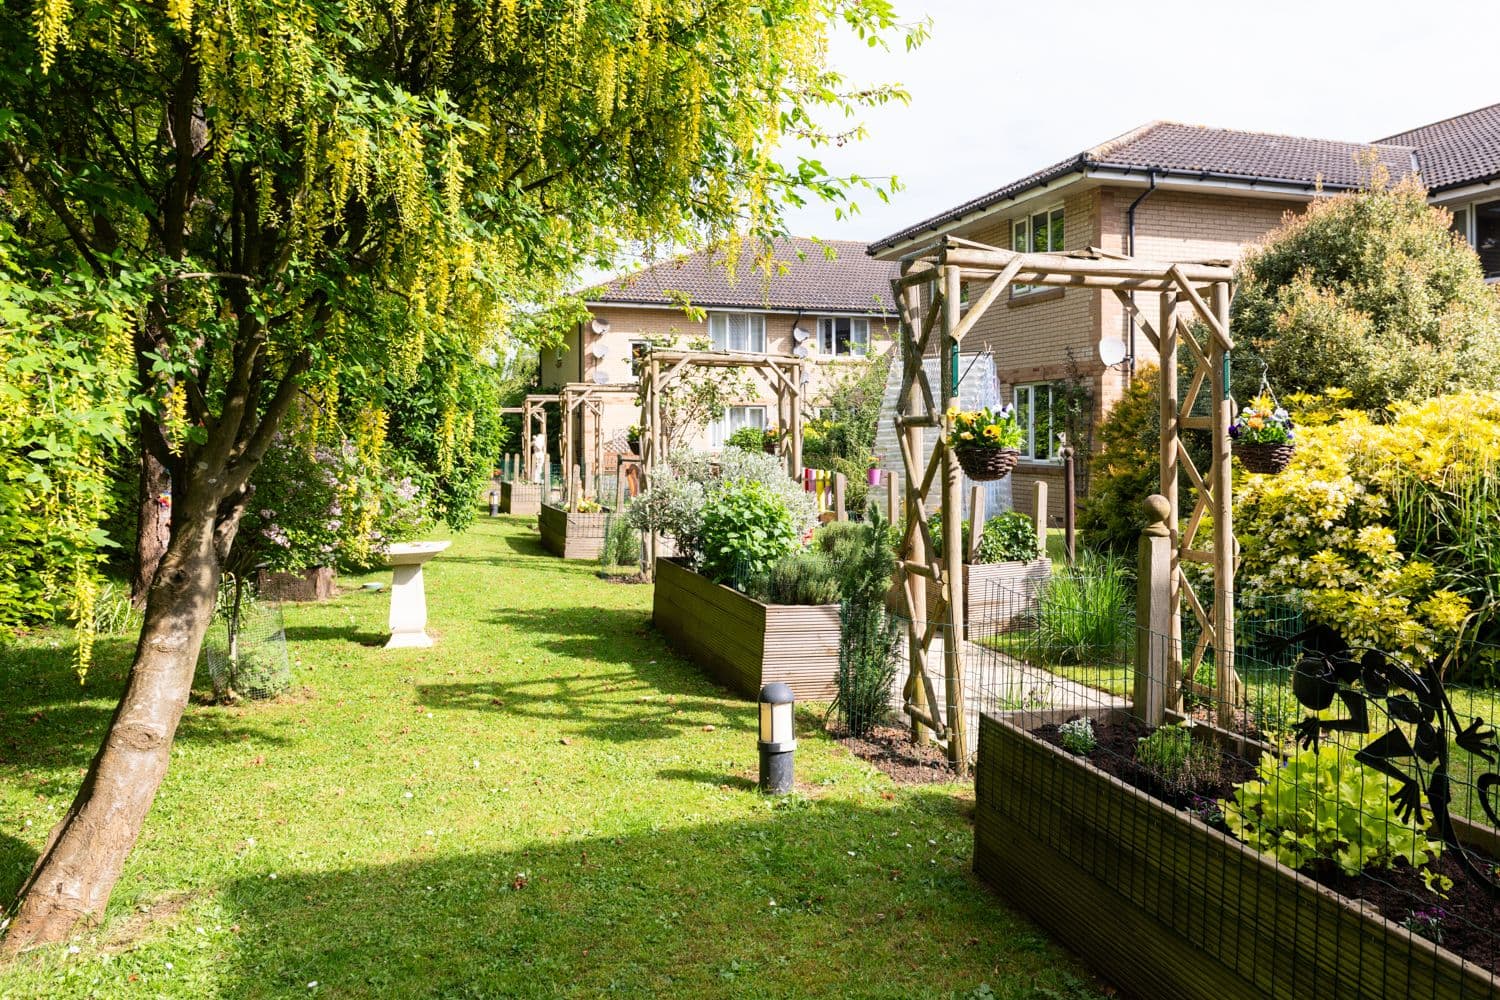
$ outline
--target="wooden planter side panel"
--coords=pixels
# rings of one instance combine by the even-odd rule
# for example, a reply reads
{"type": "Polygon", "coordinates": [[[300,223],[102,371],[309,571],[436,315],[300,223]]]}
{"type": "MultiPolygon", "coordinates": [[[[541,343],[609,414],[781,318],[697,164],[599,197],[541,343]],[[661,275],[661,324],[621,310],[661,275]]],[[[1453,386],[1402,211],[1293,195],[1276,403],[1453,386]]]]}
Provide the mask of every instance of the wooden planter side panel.
{"type": "Polygon", "coordinates": [[[836,684],[839,627],[837,606],[767,606],[727,587],[721,586],[669,559],[660,559],[653,598],[653,622],[672,644],[707,669],[717,680],[748,698],[757,698],[762,684],[772,681],[787,682],[799,699],[830,700],[836,684]]]}
{"type": "Polygon", "coordinates": [[[550,504],[541,504],[539,522],[542,544],[547,550],[566,559],[596,560],[602,551],[610,517],[610,513],[570,513],[564,508],[550,504]]]}
{"type": "Polygon", "coordinates": [[[542,489],[540,485],[515,482],[502,482],[501,489],[500,509],[503,513],[515,515],[536,515],[540,513],[542,489]]]}
{"type": "Polygon", "coordinates": [[[1014,627],[1030,611],[1035,594],[1051,576],[1052,566],[1050,559],[1043,557],[1027,562],[1014,561],[1001,563],[965,565],[965,638],[975,639],[1014,627]]]}
{"type": "Polygon", "coordinates": [[[986,716],[981,719],[976,814],[975,871],[1132,996],[1154,1000],[1260,1000],[1264,998],[1339,1000],[1415,997],[1449,1000],[1497,997],[1493,977],[1402,928],[1355,908],[1350,902],[1213,829],[1004,722],[986,716]]]}
{"type": "Polygon", "coordinates": [[[782,682],[790,686],[799,700],[832,701],[837,695],[837,676],[841,635],[838,605],[763,605],[766,617],[763,645],[762,683],[782,682]]]}

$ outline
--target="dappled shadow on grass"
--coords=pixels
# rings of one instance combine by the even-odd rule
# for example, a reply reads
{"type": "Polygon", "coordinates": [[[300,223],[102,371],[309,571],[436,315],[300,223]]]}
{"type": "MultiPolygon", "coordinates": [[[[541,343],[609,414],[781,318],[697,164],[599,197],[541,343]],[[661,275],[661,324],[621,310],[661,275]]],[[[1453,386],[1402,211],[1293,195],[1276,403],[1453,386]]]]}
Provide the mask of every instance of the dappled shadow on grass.
{"type": "MultiPolygon", "coordinates": [[[[0,767],[16,770],[13,781],[22,785],[40,778],[30,771],[77,770],[87,766],[100,746],[123,688],[135,648],[135,638],[105,637],[97,640],[86,683],[80,684],[75,667],[76,643],[71,632],[61,630],[31,636],[23,643],[0,644],[0,767]]],[[[263,743],[281,742],[244,718],[253,708],[229,708],[197,703],[189,707],[175,736],[178,743],[238,742],[251,737],[263,743]]]]}
{"type": "Polygon", "coordinates": [[[754,720],[754,706],[739,707],[721,698],[666,692],[660,684],[645,682],[629,671],[601,675],[551,674],[525,679],[449,684],[417,684],[416,691],[421,703],[430,709],[493,711],[535,720],[549,732],[616,742],[634,742],[667,738],[708,726],[749,726],[754,720]]]}
{"type": "MultiPolygon", "coordinates": [[[[220,900],[238,926],[238,954],[221,963],[217,995],[234,998],[304,995],[311,980],[327,995],[427,998],[690,997],[964,998],[985,984],[1000,998],[1094,996],[1077,968],[1038,933],[975,883],[968,871],[969,834],[952,819],[957,803],[945,794],[912,794],[885,809],[831,800],[787,799],[738,821],[537,843],[511,851],[418,857],[399,863],[230,882],[220,900]]],[[[739,807],[754,792],[715,792],[739,807]]]]}
{"type": "Polygon", "coordinates": [[[361,631],[350,626],[321,626],[299,625],[286,627],[284,631],[289,644],[304,642],[337,641],[353,643],[365,647],[383,647],[389,639],[389,633],[361,631]]]}
{"type": "Polygon", "coordinates": [[[30,845],[5,833],[0,833],[0,905],[9,905],[22,883],[29,874],[38,856],[38,851],[30,845]]]}

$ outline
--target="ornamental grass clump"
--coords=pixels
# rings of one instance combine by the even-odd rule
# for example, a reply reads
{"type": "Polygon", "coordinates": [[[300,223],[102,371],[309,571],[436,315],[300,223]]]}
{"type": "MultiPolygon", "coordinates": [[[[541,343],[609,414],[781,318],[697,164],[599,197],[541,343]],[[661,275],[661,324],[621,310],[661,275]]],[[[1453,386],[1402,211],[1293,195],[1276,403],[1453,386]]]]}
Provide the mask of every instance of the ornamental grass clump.
{"type": "Polygon", "coordinates": [[[1107,556],[1085,555],[1076,566],[1055,573],[1038,591],[1034,639],[1037,650],[1046,662],[1058,664],[1097,664],[1119,662],[1134,640],[1134,589],[1123,562],[1107,556]]]}

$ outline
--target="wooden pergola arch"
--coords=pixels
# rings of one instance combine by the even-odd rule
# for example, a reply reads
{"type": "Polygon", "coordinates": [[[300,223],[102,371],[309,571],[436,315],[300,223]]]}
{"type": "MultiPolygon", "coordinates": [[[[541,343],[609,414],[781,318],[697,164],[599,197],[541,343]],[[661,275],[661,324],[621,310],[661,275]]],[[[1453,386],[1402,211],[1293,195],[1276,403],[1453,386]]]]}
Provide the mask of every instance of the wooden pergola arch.
{"type": "MultiPolygon", "coordinates": [[[[802,385],[803,359],[791,356],[713,351],[674,350],[651,348],[642,357],[639,391],[641,402],[641,455],[642,489],[649,489],[653,483],[657,463],[664,460],[661,421],[664,392],[692,367],[730,367],[747,369],[759,375],[776,395],[777,426],[784,431],[777,445],[777,454],[783,458],[789,476],[795,479],[800,475],[802,456],[802,422],[805,391],[802,385]]],[[[649,535],[647,552],[648,564],[654,574],[659,540],[654,531],[649,535]]]]}
{"type": "MultiPolygon", "coordinates": [[[[544,444],[543,452],[545,455],[546,427],[546,405],[560,403],[560,396],[556,394],[529,394],[523,398],[522,413],[522,427],[524,466],[526,481],[532,483],[537,481],[538,471],[535,467],[534,451],[532,443],[535,434],[541,434],[544,444]]],[[[548,471],[544,469],[540,471],[545,480],[548,471]]]]}
{"type": "Polygon", "coordinates": [[[637,395],[637,387],[632,384],[604,384],[580,382],[564,384],[558,396],[561,415],[561,449],[565,502],[572,508],[592,491],[597,492],[596,478],[602,473],[604,456],[603,409],[611,400],[627,400],[633,403],[637,395]],[[578,424],[575,441],[575,419],[578,424]]]}
{"type": "Polygon", "coordinates": [[[964,606],[962,518],[946,515],[961,508],[962,470],[945,440],[951,428],[947,412],[958,403],[958,359],[961,342],[1012,285],[1095,289],[1114,294],[1159,354],[1161,381],[1160,492],[1171,504],[1167,524],[1172,540],[1167,609],[1157,618],[1168,629],[1158,654],[1165,659],[1169,701],[1180,687],[1181,603],[1185,598],[1202,629],[1190,662],[1193,673],[1212,645],[1220,720],[1226,722],[1239,685],[1234,669],[1234,577],[1237,555],[1233,529],[1229,426],[1232,419],[1227,360],[1232,346],[1229,311],[1234,273],[1225,261],[1164,263],[1116,256],[1097,250],[1067,253],[1021,253],[947,236],[904,255],[892,288],[898,308],[903,376],[895,421],[905,475],[905,512],[898,575],[908,621],[909,673],[903,689],[903,706],[920,741],[930,734],[945,742],[949,759],[962,770],[968,762],[962,646],[964,606]],[[1212,432],[1212,462],[1207,472],[1197,469],[1179,437],[1182,428],[1212,432]],[[941,482],[943,559],[936,558],[928,531],[926,499],[934,482],[941,482]],[[933,643],[941,632],[944,638],[944,700],[940,711],[928,666],[933,643]],[[1184,568],[1199,563],[1213,578],[1213,600],[1202,603],[1184,568]],[[1185,395],[1179,404],[1177,353],[1181,344],[1197,361],[1185,395]],[[1184,477],[1198,494],[1187,524],[1178,525],[1179,479],[1184,477]],[[1138,308],[1132,293],[1156,293],[1160,305],[1154,322],[1138,308]],[[928,355],[940,357],[941,384],[935,393],[921,362],[928,355]],[[928,615],[927,584],[938,587],[940,614],[928,615]],[[931,458],[923,464],[925,429],[939,432],[931,458]],[[1199,529],[1206,516],[1212,523],[1212,547],[1199,545],[1199,529]],[[1207,381],[1210,414],[1192,414],[1207,381]],[[966,309],[961,302],[964,283],[972,290],[966,309]]]}

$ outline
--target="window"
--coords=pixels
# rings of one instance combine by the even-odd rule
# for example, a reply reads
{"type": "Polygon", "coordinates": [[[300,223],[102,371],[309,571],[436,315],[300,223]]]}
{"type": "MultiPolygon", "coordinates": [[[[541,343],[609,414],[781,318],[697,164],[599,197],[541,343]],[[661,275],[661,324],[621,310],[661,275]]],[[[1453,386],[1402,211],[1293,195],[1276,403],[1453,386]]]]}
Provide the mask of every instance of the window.
{"type": "Polygon", "coordinates": [[[818,321],[819,336],[818,347],[820,355],[863,357],[868,353],[869,339],[869,321],[863,318],[825,317],[818,321]]]}
{"type": "Polygon", "coordinates": [[[709,331],[713,349],[718,350],[752,353],[765,353],[765,320],[761,313],[710,313],[709,318],[709,331]]]}
{"type": "Polygon", "coordinates": [[[1491,201],[1452,208],[1453,220],[1451,227],[1452,231],[1464,237],[1474,248],[1479,255],[1486,279],[1500,279],[1500,201],[1491,201]]]}
{"type": "Polygon", "coordinates": [[[1500,200],[1472,205],[1473,225],[1473,244],[1479,256],[1486,278],[1500,277],[1500,200]]]}
{"type": "MultiPolygon", "coordinates": [[[[1064,207],[1058,206],[1013,221],[1012,249],[1018,252],[1061,252],[1064,248],[1064,207]]],[[[1012,295],[1020,295],[1039,290],[1039,286],[1012,286],[1012,295]]]]}
{"type": "Polygon", "coordinates": [[[711,425],[711,447],[721,448],[731,435],[742,427],[751,426],[762,429],[766,428],[766,410],[764,406],[729,406],[722,417],[711,425]]]}
{"type": "Polygon", "coordinates": [[[639,378],[642,366],[646,355],[652,346],[650,341],[645,339],[633,339],[629,342],[630,360],[630,370],[633,377],[639,378]]]}
{"type": "Polygon", "coordinates": [[[1020,447],[1023,457],[1043,461],[1054,461],[1060,459],[1060,446],[1056,437],[1063,428],[1060,398],[1055,399],[1054,385],[1048,382],[1014,386],[1012,397],[1016,410],[1016,416],[1024,434],[1020,447]]]}

